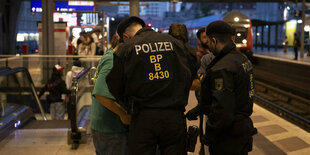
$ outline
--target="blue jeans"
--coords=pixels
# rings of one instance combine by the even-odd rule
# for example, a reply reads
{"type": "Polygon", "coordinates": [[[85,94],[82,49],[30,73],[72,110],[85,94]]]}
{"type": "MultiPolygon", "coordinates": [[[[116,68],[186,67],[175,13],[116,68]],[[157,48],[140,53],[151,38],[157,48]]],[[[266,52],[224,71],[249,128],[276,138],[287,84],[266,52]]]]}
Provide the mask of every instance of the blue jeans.
{"type": "Polygon", "coordinates": [[[126,155],[127,153],[127,138],[128,134],[127,132],[123,133],[105,133],[94,130],[92,130],[93,141],[97,155],[126,155]]]}
{"type": "Polygon", "coordinates": [[[65,112],[66,109],[64,104],[62,103],[64,102],[53,102],[55,103],[51,103],[50,106],[50,112],[52,120],[64,120],[65,112]]]}

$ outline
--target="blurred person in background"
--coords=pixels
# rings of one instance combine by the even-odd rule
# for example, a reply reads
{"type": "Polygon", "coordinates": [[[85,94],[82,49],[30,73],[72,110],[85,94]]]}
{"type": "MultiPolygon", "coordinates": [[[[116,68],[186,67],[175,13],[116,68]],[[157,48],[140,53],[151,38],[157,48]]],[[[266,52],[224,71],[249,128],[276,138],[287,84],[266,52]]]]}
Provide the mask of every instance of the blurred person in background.
{"type": "Polygon", "coordinates": [[[293,41],[294,51],[295,55],[294,60],[297,60],[298,58],[298,50],[300,47],[300,40],[297,34],[298,33],[294,33],[294,43],[293,41]]]}
{"type": "Polygon", "coordinates": [[[97,27],[92,31],[91,36],[92,37],[94,42],[96,45],[96,51],[95,55],[103,55],[104,51],[102,47],[102,39],[99,39],[100,35],[101,35],[101,31],[100,27],[97,27]]]}
{"type": "MultiPolygon", "coordinates": [[[[188,32],[186,26],[183,24],[171,24],[169,28],[169,30],[168,34],[181,41],[185,46],[185,47],[190,54],[191,63],[192,62],[196,62],[196,55],[195,51],[188,43],[188,32]]],[[[200,88],[200,80],[199,82],[197,75],[196,77],[193,81],[191,89],[194,90],[199,90],[200,88]]],[[[189,64],[194,68],[198,69],[198,64],[189,64]]]]}
{"type": "Polygon", "coordinates": [[[80,61],[81,60],[75,59],[73,63],[73,65],[70,71],[67,72],[66,77],[66,81],[65,79],[67,89],[70,90],[72,85],[72,79],[85,68],[83,67],[82,66],[82,65],[80,61]]]}
{"type": "Polygon", "coordinates": [[[207,38],[205,30],[206,28],[204,27],[202,28],[200,28],[196,34],[197,38],[198,44],[196,47],[196,55],[198,62],[202,57],[202,56],[206,54],[211,53],[209,50],[207,45],[206,44],[206,38],[207,38]]]}
{"type": "Polygon", "coordinates": [[[65,81],[62,79],[63,71],[63,67],[59,66],[61,65],[56,64],[53,68],[52,76],[41,90],[38,96],[39,98],[47,91],[49,91],[49,95],[47,95],[46,100],[47,98],[47,102],[50,106],[50,112],[52,120],[64,120],[65,111],[66,111],[65,105],[68,101],[70,92],[66,87],[65,81]],[[66,94],[65,100],[62,99],[62,94],[66,94]]]}
{"type": "Polygon", "coordinates": [[[81,42],[78,46],[78,55],[85,56],[85,55],[89,55],[94,56],[96,52],[96,45],[93,40],[93,39],[90,35],[89,33],[83,33],[80,37],[81,42]]]}

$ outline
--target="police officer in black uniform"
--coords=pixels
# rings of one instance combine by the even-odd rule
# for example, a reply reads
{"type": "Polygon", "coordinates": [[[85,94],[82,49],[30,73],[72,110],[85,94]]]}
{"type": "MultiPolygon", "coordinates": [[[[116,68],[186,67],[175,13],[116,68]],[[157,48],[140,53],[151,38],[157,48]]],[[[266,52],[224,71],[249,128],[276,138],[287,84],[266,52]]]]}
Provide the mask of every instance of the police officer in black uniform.
{"type": "Polygon", "coordinates": [[[253,111],[254,83],[253,72],[253,68],[251,63],[246,56],[237,50],[232,38],[234,35],[234,30],[228,23],[221,21],[216,21],[209,24],[206,29],[207,39],[207,43],[211,51],[216,57],[207,68],[206,75],[202,81],[201,104],[189,111],[186,115],[189,120],[197,119],[196,117],[200,114],[204,113],[209,117],[206,126],[205,144],[209,145],[209,151],[211,155],[220,155],[233,154],[240,155],[247,154],[252,148],[252,135],[255,134],[256,130],[250,117],[253,111]]]}
{"type": "Polygon", "coordinates": [[[149,27],[145,27],[144,21],[137,17],[132,16],[122,20],[118,26],[117,31],[121,39],[125,42],[114,54],[113,68],[107,78],[107,83],[110,91],[116,99],[123,101],[131,105],[129,110],[132,114],[132,118],[129,133],[129,155],[136,155],[140,154],[147,155],[154,155],[158,145],[162,155],[182,155],[186,154],[186,146],[185,142],[186,134],[186,123],[184,113],[187,103],[191,84],[196,72],[195,67],[195,62],[191,62],[190,55],[182,42],[167,34],[156,33],[149,27]]]}

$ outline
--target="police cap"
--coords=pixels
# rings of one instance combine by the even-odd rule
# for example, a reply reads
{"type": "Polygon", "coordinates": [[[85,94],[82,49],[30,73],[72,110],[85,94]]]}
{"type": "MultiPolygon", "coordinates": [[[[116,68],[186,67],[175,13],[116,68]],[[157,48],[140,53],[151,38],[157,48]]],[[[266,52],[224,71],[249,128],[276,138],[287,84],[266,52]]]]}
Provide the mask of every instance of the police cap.
{"type": "Polygon", "coordinates": [[[121,39],[123,38],[123,34],[128,26],[129,26],[133,23],[136,22],[138,23],[143,27],[147,26],[146,25],[144,21],[140,18],[135,16],[131,16],[126,18],[125,18],[119,23],[117,28],[117,32],[121,39]]]}
{"type": "Polygon", "coordinates": [[[223,21],[215,21],[211,23],[206,27],[206,33],[207,35],[224,34],[233,35],[235,34],[235,30],[232,27],[232,26],[227,23],[223,21]]]}

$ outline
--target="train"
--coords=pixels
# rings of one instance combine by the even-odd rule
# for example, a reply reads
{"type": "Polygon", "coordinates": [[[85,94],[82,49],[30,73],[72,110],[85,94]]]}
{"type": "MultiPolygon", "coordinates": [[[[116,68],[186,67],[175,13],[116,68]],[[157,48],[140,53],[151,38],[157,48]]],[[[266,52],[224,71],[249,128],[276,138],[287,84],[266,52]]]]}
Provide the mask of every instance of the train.
{"type": "Polygon", "coordinates": [[[239,12],[230,12],[224,16],[223,20],[232,25],[232,26],[235,30],[235,43],[237,47],[237,49],[243,52],[252,52],[253,50],[253,32],[251,20],[246,16],[243,14],[239,12]]]}
{"type": "Polygon", "coordinates": [[[253,33],[252,24],[251,20],[247,16],[240,12],[227,12],[229,13],[222,14],[218,14],[197,19],[186,21],[184,23],[186,26],[189,32],[189,44],[193,46],[194,48],[197,44],[196,33],[200,28],[205,27],[210,23],[214,21],[221,20],[226,22],[230,24],[235,30],[235,32],[234,41],[238,50],[242,52],[250,58],[248,59],[252,59],[253,51],[253,33]]]}

